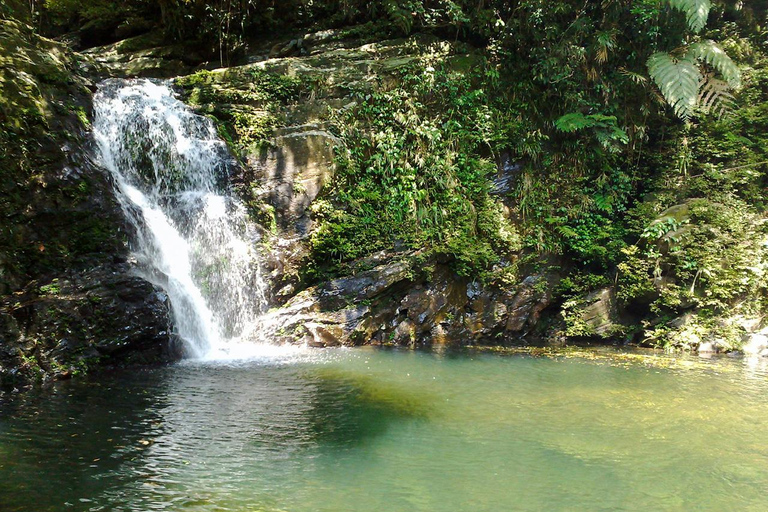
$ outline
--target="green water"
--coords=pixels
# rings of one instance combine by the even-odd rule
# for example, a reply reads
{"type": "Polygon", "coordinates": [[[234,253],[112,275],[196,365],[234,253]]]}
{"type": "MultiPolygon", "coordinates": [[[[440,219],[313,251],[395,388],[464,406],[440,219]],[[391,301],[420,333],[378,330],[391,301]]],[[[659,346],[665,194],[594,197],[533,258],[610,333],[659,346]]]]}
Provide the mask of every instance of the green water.
{"type": "Polygon", "coordinates": [[[0,405],[0,509],[4,511],[343,511],[438,512],[534,510],[768,510],[768,369],[764,360],[717,358],[621,357],[603,353],[548,357],[490,354],[357,349],[309,352],[247,363],[189,363],[163,368],[110,375],[91,382],[63,382],[51,388],[19,394],[0,405]]]}

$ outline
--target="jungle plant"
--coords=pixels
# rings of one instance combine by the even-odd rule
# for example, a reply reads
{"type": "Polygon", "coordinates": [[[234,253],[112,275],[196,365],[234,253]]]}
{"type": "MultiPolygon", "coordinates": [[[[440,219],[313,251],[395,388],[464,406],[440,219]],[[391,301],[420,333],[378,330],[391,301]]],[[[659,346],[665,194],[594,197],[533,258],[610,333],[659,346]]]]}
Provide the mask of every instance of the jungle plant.
{"type": "MultiPolygon", "coordinates": [[[[727,111],[733,99],[730,90],[741,87],[741,77],[738,67],[718,44],[711,40],[704,40],[685,45],[670,52],[656,52],[647,59],[648,72],[661,91],[662,95],[678,117],[686,122],[698,112],[706,113],[712,111],[722,114],[727,111]],[[723,79],[715,78],[715,72],[719,72],[723,79]]],[[[688,26],[694,33],[700,32],[705,26],[711,5],[709,0],[669,0],[671,6],[682,11],[686,14],[688,26]]]]}

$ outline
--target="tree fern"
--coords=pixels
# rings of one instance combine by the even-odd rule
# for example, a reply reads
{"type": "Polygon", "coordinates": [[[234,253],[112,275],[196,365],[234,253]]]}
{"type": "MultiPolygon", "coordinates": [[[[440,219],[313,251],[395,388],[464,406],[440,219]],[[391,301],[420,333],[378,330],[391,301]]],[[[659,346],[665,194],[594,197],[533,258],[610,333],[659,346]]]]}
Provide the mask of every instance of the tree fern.
{"type": "Polygon", "coordinates": [[[703,78],[700,84],[700,90],[697,101],[698,106],[702,113],[711,113],[716,115],[720,118],[734,109],[735,102],[735,98],[730,92],[731,88],[728,82],[714,78],[710,75],[703,78]]]}
{"type": "Polygon", "coordinates": [[[693,32],[697,33],[701,31],[706,24],[711,6],[710,0],[669,0],[669,3],[672,7],[681,11],[686,15],[688,25],[693,32]]]}
{"type": "Polygon", "coordinates": [[[647,61],[648,70],[651,77],[659,87],[665,99],[672,107],[676,115],[686,121],[694,115],[698,107],[703,113],[714,112],[721,116],[732,108],[733,98],[728,89],[738,89],[741,85],[740,71],[735,63],[714,41],[707,40],[691,44],[680,59],[662,51],[654,54],[647,61]],[[701,68],[705,63],[722,76],[724,80],[715,79],[713,74],[702,75],[701,68]]]}

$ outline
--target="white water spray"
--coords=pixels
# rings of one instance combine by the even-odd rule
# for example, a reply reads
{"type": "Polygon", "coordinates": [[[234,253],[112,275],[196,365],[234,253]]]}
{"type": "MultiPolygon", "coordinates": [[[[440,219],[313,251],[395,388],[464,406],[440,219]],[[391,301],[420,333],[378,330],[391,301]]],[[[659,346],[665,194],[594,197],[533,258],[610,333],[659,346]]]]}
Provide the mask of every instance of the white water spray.
{"type": "Polygon", "coordinates": [[[106,80],[94,96],[95,116],[93,130],[103,165],[113,174],[118,199],[136,232],[132,248],[143,277],[166,290],[169,296],[176,330],[185,343],[188,357],[211,359],[251,356],[258,340],[258,319],[266,304],[255,245],[260,236],[248,222],[244,206],[227,192],[226,181],[233,161],[210,120],[194,114],[176,98],[166,84],[149,80],[106,80]]]}

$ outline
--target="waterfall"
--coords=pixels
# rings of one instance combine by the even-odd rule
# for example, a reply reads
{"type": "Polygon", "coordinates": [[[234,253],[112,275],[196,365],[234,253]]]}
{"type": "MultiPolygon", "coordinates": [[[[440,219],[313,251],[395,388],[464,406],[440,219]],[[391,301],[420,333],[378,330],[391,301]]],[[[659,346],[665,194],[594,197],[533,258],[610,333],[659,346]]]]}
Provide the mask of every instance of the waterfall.
{"type": "Polygon", "coordinates": [[[167,84],[159,81],[110,79],[102,83],[94,97],[94,116],[93,131],[101,163],[113,176],[117,198],[135,231],[130,245],[142,277],[164,289],[169,296],[176,332],[184,342],[187,358],[217,358],[231,356],[245,345],[258,341],[257,320],[266,305],[256,246],[260,236],[249,222],[243,204],[228,192],[227,177],[235,163],[210,120],[195,114],[176,98],[167,84]]]}

